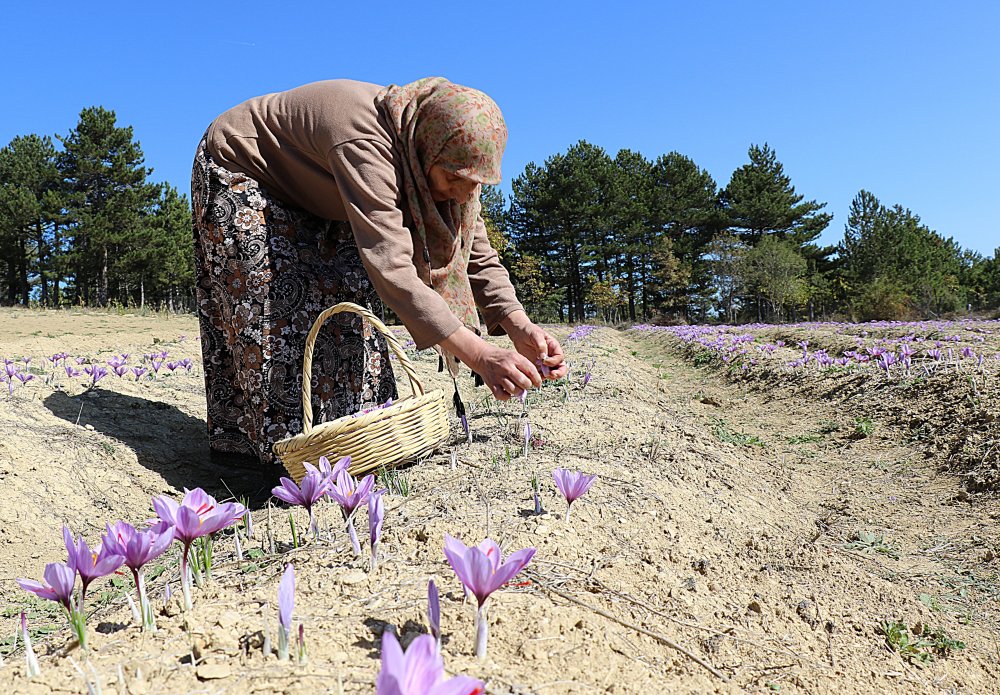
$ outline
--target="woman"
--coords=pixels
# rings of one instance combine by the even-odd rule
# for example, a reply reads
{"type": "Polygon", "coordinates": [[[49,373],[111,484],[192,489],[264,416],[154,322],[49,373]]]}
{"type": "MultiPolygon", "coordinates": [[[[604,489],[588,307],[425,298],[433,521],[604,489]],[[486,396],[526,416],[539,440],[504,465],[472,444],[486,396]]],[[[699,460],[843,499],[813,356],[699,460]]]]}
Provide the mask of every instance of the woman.
{"type": "MultiPolygon", "coordinates": [[[[222,114],[211,124],[198,148],[192,176],[198,300],[206,383],[210,445],[213,452],[251,455],[265,463],[273,462],[272,443],[301,431],[301,365],[306,334],[321,311],[343,300],[358,303],[380,314],[383,300],[404,323],[419,349],[437,346],[455,376],[459,361],[469,366],[501,401],[541,383],[541,371],[554,380],[567,373],[560,344],[528,319],[487,237],[480,213],[480,185],[498,183],[507,130],[497,105],[483,93],[437,78],[428,78],[406,85],[385,87],[348,80],[330,80],[252,99],[222,114]],[[491,335],[508,334],[516,349],[495,348],[481,338],[477,306],[491,335]]],[[[315,422],[329,421],[397,397],[384,339],[351,314],[340,314],[319,333],[312,364],[315,422]]]]}

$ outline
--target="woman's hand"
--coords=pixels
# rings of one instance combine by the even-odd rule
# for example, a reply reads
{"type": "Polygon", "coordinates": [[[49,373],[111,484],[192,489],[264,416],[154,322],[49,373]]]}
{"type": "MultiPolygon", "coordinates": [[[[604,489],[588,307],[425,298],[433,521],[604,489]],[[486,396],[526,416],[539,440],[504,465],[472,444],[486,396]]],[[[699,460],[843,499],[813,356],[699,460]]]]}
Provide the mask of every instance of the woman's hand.
{"type": "Polygon", "coordinates": [[[557,340],[537,325],[531,322],[523,311],[515,311],[507,317],[500,323],[514,344],[516,351],[539,366],[543,365],[548,368],[548,374],[542,378],[553,380],[564,377],[568,370],[560,344],[557,340]]]}
{"type": "Polygon", "coordinates": [[[486,344],[486,346],[473,368],[482,378],[497,400],[505,401],[533,387],[540,387],[542,379],[538,370],[532,362],[517,352],[486,344]]]}
{"type": "Polygon", "coordinates": [[[523,391],[541,385],[541,377],[538,370],[531,360],[515,351],[508,350],[491,345],[468,329],[463,326],[441,342],[441,347],[457,357],[479,375],[495,397],[504,401],[519,394],[523,391]]]}

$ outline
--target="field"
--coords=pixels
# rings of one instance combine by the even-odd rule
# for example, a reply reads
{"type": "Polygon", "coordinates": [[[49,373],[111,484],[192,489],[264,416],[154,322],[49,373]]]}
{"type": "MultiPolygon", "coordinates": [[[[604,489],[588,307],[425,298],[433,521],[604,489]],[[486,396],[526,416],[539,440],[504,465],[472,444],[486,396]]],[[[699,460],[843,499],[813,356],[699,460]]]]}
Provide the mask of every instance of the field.
{"type": "MultiPolygon", "coordinates": [[[[1000,693],[1000,505],[1000,321],[713,328],[551,329],[564,341],[571,377],[531,393],[526,406],[533,433],[525,455],[521,402],[495,404],[462,378],[474,440],[467,444],[456,419],[447,448],[389,480],[382,557],[374,575],[353,554],[334,507],[320,509],[321,538],[293,547],[286,506],[268,499],[273,476],[215,465],[208,458],[197,326],[193,317],[2,310],[0,353],[33,379],[0,384],[0,414],[7,435],[0,440],[0,655],[0,687],[10,692],[370,693],[378,670],[381,634],[392,628],[405,644],[426,629],[426,582],[433,577],[440,588],[445,667],[484,680],[487,693],[1000,693]],[[176,547],[162,557],[149,585],[159,624],[154,635],[138,631],[126,601],[128,574],[95,582],[89,594],[90,660],[74,645],[55,604],[35,599],[15,585],[15,577],[40,578],[46,563],[65,561],[62,524],[95,544],[108,521],[140,522],[153,516],[149,498],[199,486],[218,496],[249,499],[256,530],[238,561],[231,532],[216,540],[212,582],[194,592],[194,610],[180,611],[176,547]],[[471,544],[493,537],[506,552],[534,546],[538,552],[526,569],[491,599],[489,656],[481,662],[474,655],[473,611],[441,551],[446,532],[471,544]],[[309,663],[284,662],[262,651],[264,636],[277,634],[277,588],[285,562],[293,562],[297,576],[295,622],[304,624],[309,663]],[[108,375],[88,389],[86,374],[70,377],[47,357],[66,351],[66,364],[79,369],[128,352],[127,366],[147,366],[166,350],[158,375],[108,375]],[[593,489],[576,503],[568,523],[550,473],[558,466],[599,475],[593,489]],[[42,674],[27,680],[22,644],[11,650],[20,611],[27,610],[42,674]],[[530,480],[537,474],[544,514],[535,515],[530,480]]],[[[430,354],[410,354],[426,385],[451,391],[430,354]]],[[[306,528],[305,512],[294,509],[297,527],[306,528]]]]}

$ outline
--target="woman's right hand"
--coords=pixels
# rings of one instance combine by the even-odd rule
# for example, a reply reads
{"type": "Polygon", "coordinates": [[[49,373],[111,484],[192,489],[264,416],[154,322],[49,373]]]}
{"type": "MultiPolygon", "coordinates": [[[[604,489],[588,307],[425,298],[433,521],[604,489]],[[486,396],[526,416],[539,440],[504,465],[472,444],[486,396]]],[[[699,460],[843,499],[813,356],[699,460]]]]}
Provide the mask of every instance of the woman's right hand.
{"type": "Polygon", "coordinates": [[[481,352],[475,364],[469,366],[481,376],[486,385],[497,400],[505,401],[533,387],[537,388],[541,386],[542,380],[537,368],[526,358],[517,352],[490,345],[484,341],[485,348],[481,352]]]}
{"type": "Polygon", "coordinates": [[[465,327],[461,327],[440,343],[442,348],[455,355],[481,377],[494,396],[499,400],[504,401],[532,387],[541,387],[542,380],[538,370],[532,362],[514,350],[508,350],[490,344],[465,327]]]}

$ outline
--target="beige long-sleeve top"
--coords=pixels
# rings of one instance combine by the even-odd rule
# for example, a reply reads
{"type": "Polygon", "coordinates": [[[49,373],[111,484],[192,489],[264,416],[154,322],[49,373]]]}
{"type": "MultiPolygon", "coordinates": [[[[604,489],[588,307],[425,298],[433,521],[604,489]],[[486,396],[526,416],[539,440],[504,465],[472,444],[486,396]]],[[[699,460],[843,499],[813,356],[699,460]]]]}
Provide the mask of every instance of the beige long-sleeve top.
{"type": "MultiPolygon", "coordinates": [[[[393,146],[393,135],[373,103],[381,86],[349,80],[328,80],[250,99],[217,117],[208,130],[207,143],[210,154],[222,167],[252,176],[274,196],[323,218],[350,222],[364,266],[379,296],[403,321],[420,350],[435,345],[462,326],[441,297],[418,277],[413,258],[421,247],[407,225],[402,196],[402,180],[393,146]]],[[[468,273],[476,302],[491,334],[503,334],[500,323],[509,313],[523,308],[517,299],[508,274],[488,240],[481,216],[474,230],[468,273]]]]}

